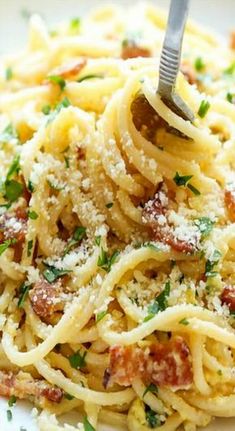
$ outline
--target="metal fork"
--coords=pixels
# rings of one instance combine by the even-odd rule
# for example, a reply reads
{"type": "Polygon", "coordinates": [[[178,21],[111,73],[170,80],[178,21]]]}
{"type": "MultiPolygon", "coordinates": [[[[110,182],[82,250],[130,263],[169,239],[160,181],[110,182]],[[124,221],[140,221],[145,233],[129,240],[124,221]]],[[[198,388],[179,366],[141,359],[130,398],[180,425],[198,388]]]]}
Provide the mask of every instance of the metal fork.
{"type": "Polygon", "coordinates": [[[164,103],[176,114],[186,120],[193,121],[194,119],[194,114],[178,94],[175,93],[175,88],[176,80],[180,65],[183,38],[186,21],[188,14],[190,0],[171,0],[166,32],[160,59],[159,80],[158,90],[157,91],[164,103]]]}

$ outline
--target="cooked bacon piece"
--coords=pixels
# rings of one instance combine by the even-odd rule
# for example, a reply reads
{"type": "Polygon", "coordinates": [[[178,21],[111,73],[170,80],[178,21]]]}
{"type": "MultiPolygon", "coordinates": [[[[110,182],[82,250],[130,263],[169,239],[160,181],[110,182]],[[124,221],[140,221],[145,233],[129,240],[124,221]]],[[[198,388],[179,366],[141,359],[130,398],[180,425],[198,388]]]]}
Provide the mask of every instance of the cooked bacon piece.
{"type": "Polygon", "coordinates": [[[158,191],[155,195],[154,199],[147,202],[143,210],[142,217],[143,222],[149,227],[152,232],[154,240],[162,242],[170,246],[175,250],[179,252],[188,253],[193,253],[196,249],[197,238],[192,237],[188,242],[179,239],[176,235],[173,228],[170,224],[168,220],[167,213],[167,209],[169,200],[168,193],[163,183],[161,183],[158,191]]]}
{"type": "Polygon", "coordinates": [[[51,284],[44,280],[39,280],[29,292],[30,301],[34,311],[40,318],[45,319],[53,315],[57,311],[62,311],[64,307],[64,302],[62,299],[62,289],[59,283],[55,283],[51,284]]]}
{"type": "Polygon", "coordinates": [[[79,58],[81,59],[72,59],[57,67],[51,71],[50,70],[49,76],[59,76],[64,79],[71,79],[77,76],[86,65],[88,61],[84,58],[79,58]]]}
{"type": "Polygon", "coordinates": [[[45,381],[41,380],[34,380],[30,374],[24,372],[20,372],[17,374],[13,374],[12,372],[0,371],[0,395],[5,397],[9,397],[13,395],[18,398],[23,399],[30,398],[28,397],[33,396],[39,399],[43,397],[50,401],[58,403],[62,400],[64,394],[63,390],[57,387],[52,386],[45,381]]]}
{"type": "Polygon", "coordinates": [[[135,41],[130,39],[131,40],[125,40],[122,46],[121,58],[125,60],[130,58],[143,57],[150,57],[151,55],[151,53],[149,49],[142,47],[138,46],[136,42],[135,41]]]}
{"type": "Polygon", "coordinates": [[[133,122],[137,130],[141,132],[141,133],[147,140],[154,141],[155,136],[158,129],[161,128],[166,127],[167,123],[160,117],[158,115],[154,109],[149,103],[144,94],[138,94],[133,101],[131,105],[131,110],[133,122]]]}
{"type": "Polygon", "coordinates": [[[165,343],[159,343],[153,344],[146,348],[142,348],[130,346],[126,347],[118,346],[114,346],[110,348],[110,366],[108,370],[111,376],[111,382],[128,387],[136,377],[140,377],[146,384],[153,383],[159,386],[167,386],[176,389],[182,389],[188,387],[192,382],[193,376],[191,358],[189,349],[186,343],[182,337],[176,337],[165,343]]]}
{"type": "Polygon", "coordinates": [[[230,311],[235,312],[235,286],[233,286],[229,285],[231,286],[226,286],[223,291],[221,295],[221,300],[222,304],[227,304],[229,308],[230,311]]]}
{"type": "Polygon", "coordinates": [[[0,217],[0,243],[4,242],[6,240],[10,239],[14,239],[19,243],[23,243],[25,239],[25,236],[27,228],[27,215],[25,209],[21,208],[17,208],[14,213],[10,213],[6,212],[2,215],[0,217]]]}
{"type": "Polygon", "coordinates": [[[230,35],[230,48],[234,50],[235,50],[235,30],[233,30],[230,35]]]}
{"type": "Polygon", "coordinates": [[[224,199],[225,204],[227,208],[229,217],[232,222],[235,222],[235,187],[234,190],[225,190],[224,199]]]}
{"type": "Polygon", "coordinates": [[[192,66],[188,63],[184,62],[183,64],[182,62],[180,69],[183,74],[187,80],[191,85],[196,83],[196,75],[194,70],[192,66]]]}

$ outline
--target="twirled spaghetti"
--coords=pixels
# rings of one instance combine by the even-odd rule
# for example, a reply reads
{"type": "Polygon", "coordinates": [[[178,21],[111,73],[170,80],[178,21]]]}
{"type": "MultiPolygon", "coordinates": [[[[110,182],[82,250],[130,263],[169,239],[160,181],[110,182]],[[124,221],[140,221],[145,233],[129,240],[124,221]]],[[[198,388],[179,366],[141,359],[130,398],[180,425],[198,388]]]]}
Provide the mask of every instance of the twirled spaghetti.
{"type": "Polygon", "coordinates": [[[58,423],[57,417],[76,408],[84,417],[76,429],[88,431],[95,430],[99,422],[107,422],[110,426],[142,431],[154,428],[164,431],[176,430],[181,426],[187,431],[206,426],[214,416],[233,417],[235,404],[235,320],[235,183],[234,160],[235,132],[235,53],[215,36],[190,22],[187,27],[181,71],[176,90],[195,113],[195,123],[186,122],[170,111],[156,94],[159,56],[166,23],[165,13],[148,5],[142,5],[126,13],[114,6],[97,10],[87,18],[63,23],[50,32],[38,16],[31,18],[28,47],[22,52],[2,58],[0,73],[0,159],[1,189],[0,244],[1,291],[0,304],[0,394],[10,398],[11,405],[19,398],[30,398],[39,409],[38,424],[41,430],[75,429],[58,423]]]}

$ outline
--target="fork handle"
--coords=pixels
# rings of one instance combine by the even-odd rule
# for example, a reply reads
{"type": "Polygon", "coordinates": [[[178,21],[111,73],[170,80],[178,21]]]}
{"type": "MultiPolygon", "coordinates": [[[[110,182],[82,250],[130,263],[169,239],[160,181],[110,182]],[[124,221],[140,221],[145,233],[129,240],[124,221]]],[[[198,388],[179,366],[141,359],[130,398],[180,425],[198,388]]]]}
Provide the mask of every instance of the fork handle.
{"type": "Polygon", "coordinates": [[[176,80],[180,65],[182,45],[183,38],[186,21],[188,15],[189,7],[190,0],[171,0],[170,10],[168,18],[167,27],[160,60],[159,81],[158,93],[166,98],[166,94],[172,94],[174,91],[176,80]]]}

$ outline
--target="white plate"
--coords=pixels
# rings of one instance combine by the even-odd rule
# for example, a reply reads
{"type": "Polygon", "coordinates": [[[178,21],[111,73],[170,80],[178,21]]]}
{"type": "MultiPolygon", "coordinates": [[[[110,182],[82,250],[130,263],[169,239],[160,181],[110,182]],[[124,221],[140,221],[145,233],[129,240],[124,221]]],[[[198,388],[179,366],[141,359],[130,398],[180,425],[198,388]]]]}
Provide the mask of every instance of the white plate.
{"type": "MultiPolygon", "coordinates": [[[[26,41],[27,29],[27,23],[26,14],[31,13],[38,12],[44,17],[49,25],[53,23],[67,17],[80,16],[93,7],[99,4],[106,3],[99,0],[4,0],[0,0],[0,53],[17,50],[26,41]]],[[[200,23],[204,24],[225,35],[227,35],[231,29],[235,28],[234,18],[235,14],[235,0],[191,0],[191,4],[190,15],[200,23]]],[[[24,428],[28,431],[36,431],[38,430],[31,413],[32,407],[27,403],[19,402],[12,408],[13,416],[10,422],[7,419],[7,412],[8,406],[6,400],[0,399],[0,431],[20,431],[20,427],[24,428]]],[[[235,431],[235,419],[217,419],[207,428],[203,431],[235,431]]],[[[170,0],[155,0],[156,5],[167,7],[170,0]]],[[[117,4],[133,4],[132,0],[117,0],[117,4]]]]}

